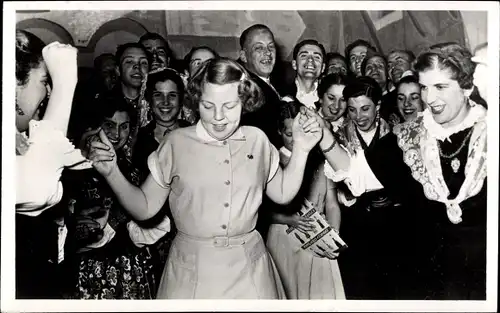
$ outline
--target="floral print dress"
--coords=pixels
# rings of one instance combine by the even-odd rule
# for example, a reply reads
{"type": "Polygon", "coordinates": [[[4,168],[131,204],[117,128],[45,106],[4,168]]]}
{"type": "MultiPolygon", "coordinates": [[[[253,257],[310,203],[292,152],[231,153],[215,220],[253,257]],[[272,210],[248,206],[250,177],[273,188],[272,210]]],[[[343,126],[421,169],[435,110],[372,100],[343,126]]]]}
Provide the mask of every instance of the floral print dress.
{"type": "MultiPolygon", "coordinates": [[[[110,212],[104,230],[104,238],[98,242],[107,242],[103,245],[98,244],[84,252],[73,254],[73,259],[75,279],[75,289],[70,298],[83,299],[154,299],[156,292],[156,282],[154,276],[154,262],[148,246],[144,247],[137,247],[130,238],[127,227],[127,223],[131,219],[116,199],[113,192],[109,186],[94,169],[78,172],[79,177],[72,176],[71,198],[74,204],[74,214],[79,214],[86,209],[98,206],[102,210],[110,212]]],[[[140,176],[138,172],[131,164],[125,154],[121,152],[118,163],[122,171],[135,186],[140,184],[140,176]]]]}
{"type": "Polygon", "coordinates": [[[146,248],[140,249],[134,249],[126,242],[126,238],[120,238],[118,232],[114,239],[103,248],[91,250],[91,251],[82,255],[79,264],[76,298],[85,299],[154,299],[156,291],[156,285],[153,275],[153,264],[151,261],[151,256],[146,248]],[[119,251],[120,247],[127,250],[119,251]],[[114,250],[110,255],[110,250],[114,250]]]}

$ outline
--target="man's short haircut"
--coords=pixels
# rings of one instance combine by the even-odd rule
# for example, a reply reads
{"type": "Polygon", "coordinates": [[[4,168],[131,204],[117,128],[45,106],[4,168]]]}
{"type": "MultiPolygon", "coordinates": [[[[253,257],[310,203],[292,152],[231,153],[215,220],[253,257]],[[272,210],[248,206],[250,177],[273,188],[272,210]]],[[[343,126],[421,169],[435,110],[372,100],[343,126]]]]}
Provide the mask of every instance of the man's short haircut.
{"type": "Polygon", "coordinates": [[[350,58],[350,53],[355,47],[360,46],[364,46],[366,47],[368,51],[376,52],[377,51],[375,47],[371,45],[368,41],[362,39],[358,39],[353,42],[346,47],[344,56],[345,56],[346,60],[350,58]]]}
{"type": "Polygon", "coordinates": [[[254,24],[243,31],[241,35],[239,40],[241,49],[244,49],[245,44],[247,41],[250,35],[255,31],[263,31],[263,30],[267,31],[272,35],[273,35],[272,31],[266,25],[262,24],[254,24]]]}
{"type": "Polygon", "coordinates": [[[151,40],[159,40],[163,42],[164,43],[167,54],[167,55],[170,59],[173,55],[172,51],[167,41],[164,37],[157,33],[147,32],[147,33],[140,37],[139,42],[140,43],[142,44],[144,41],[151,40]]]}
{"type": "Polygon", "coordinates": [[[306,45],[313,45],[319,47],[321,51],[323,59],[323,62],[325,62],[326,55],[326,51],[323,45],[316,40],[312,39],[307,39],[300,42],[294,47],[293,54],[293,59],[295,60],[301,48],[306,45]]]}
{"type": "Polygon", "coordinates": [[[147,50],[142,44],[138,43],[127,43],[122,45],[118,46],[115,56],[115,58],[116,62],[119,67],[121,66],[121,59],[126,50],[132,48],[137,48],[143,50],[148,59],[149,62],[151,58],[150,54],[147,50]]]}
{"type": "Polygon", "coordinates": [[[411,63],[416,59],[416,57],[414,53],[412,51],[408,50],[396,49],[397,50],[393,50],[386,56],[392,55],[390,54],[395,53],[397,52],[406,54],[408,57],[408,62],[411,63]]]}

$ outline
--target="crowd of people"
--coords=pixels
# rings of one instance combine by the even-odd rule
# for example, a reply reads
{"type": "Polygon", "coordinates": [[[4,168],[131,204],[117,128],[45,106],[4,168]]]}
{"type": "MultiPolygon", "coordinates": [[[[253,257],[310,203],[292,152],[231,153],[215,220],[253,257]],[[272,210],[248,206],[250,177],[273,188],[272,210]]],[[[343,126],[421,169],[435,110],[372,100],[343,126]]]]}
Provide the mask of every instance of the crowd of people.
{"type": "Polygon", "coordinates": [[[437,43],[416,56],[412,51],[395,50],[385,55],[361,38],[349,44],[344,52],[328,51],[315,39],[304,39],[294,46],[290,68],[279,58],[274,34],[266,25],[256,24],[241,32],[239,59],[225,58],[208,46],[194,46],[184,58],[176,57],[163,36],[148,32],[137,41],[118,46],[115,54],[102,54],[95,59],[91,79],[85,79],[77,65],[77,48],[56,42],[47,45],[34,35],[21,29],[16,31],[16,296],[21,299],[285,299],[486,300],[486,187],[487,45],[481,45],[473,52],[455,42],[437,43]],[[347,249],[314,254],[301,248],[286,231],[293,228],[305,233],[313,228],[312,219],[297,213],[307,199],[348,245],[347,249]]]}

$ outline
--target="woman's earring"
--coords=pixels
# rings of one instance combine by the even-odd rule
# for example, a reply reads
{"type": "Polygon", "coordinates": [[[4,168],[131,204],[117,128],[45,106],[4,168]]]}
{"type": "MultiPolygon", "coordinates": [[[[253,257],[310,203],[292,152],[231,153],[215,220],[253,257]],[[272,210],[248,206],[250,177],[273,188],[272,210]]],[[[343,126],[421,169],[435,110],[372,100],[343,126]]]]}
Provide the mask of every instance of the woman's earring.
{"type": "Polygon", "coordinates": [[[22,115],[24,116],[25,114],[24,112],[16,102],[16,110],[17,114],[22,115]]]}

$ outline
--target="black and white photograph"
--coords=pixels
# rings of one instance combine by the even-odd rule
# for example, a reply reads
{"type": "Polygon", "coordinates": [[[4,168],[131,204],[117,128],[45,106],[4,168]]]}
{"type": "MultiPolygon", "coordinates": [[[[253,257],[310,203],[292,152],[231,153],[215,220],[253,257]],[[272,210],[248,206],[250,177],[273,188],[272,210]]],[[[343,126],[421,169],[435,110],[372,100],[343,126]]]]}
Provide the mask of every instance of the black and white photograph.
{"type": "Polygon", "coordinates": [[[1,312],[178,311],[289,311],[497,312],[498,266],[498,186],[499,30],[500,6],[498,2],[280,1],[195,1],[3,2],[1,285],[1,312]],[[161,300],[134,302],[117,300],[161,300]]]}

